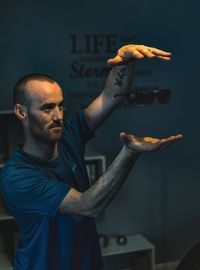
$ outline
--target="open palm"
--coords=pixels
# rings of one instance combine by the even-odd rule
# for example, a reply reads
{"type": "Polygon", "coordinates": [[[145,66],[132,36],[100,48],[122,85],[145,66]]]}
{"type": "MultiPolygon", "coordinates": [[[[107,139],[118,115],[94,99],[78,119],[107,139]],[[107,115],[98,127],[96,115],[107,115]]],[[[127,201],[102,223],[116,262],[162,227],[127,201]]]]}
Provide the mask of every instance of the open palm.
{"type": "Polygon", "coordinates": [[[149,137],[138,137],[134,135],[130,134],[127,134],[123,132],[121,133],[120,134],[120,138],[124,145],[126,145],[129,150],[131,150],[136,153],[144,152],[155,151],[162,148],[162,149],[165,148],[174,142],[181,139],[183,136],[180,134],[179,134],[175,136],[171,136],[167,138],[161,139],[149,137]]]}

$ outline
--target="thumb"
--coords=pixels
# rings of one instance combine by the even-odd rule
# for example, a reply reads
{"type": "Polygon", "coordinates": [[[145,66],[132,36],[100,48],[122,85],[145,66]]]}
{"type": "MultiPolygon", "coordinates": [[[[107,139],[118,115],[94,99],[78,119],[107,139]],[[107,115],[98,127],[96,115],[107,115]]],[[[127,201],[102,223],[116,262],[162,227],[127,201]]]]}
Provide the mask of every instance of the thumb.
{"type": "Polygon", "coordinates": [[[116,56],[113,58],[107,60],[107,64],[111,66],[118,64],[123,62],[123,58],[122,57],[117,55],[118,56],[116,56]]]}
{"type": "Polygon", "coordinates": [[[121,132],[120,135],[120,139],[124,145],[125,144],[128,142],[128,136],[125,132],[121,132]]]}

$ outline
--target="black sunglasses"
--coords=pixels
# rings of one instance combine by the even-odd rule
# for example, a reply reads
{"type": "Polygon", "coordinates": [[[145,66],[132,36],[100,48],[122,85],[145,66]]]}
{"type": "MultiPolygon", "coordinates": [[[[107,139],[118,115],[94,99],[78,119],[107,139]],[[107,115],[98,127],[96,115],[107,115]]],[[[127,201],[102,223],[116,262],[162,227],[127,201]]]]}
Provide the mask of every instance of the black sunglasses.
{"type": "Polygon", "coordinates": [[[121,93],[114,95],[114,97],[121,96],[126,96],[128,103],[137,106],[146,106],[151,105],[154,101],[156,97],[158,101],[158,102],[162,104],[165,104],[169,102],[171,95],[171,89],[159,89],[161,90],[156,89],[150,90],[145,89],[141,89],[139,90],[134,90],[130,92],[126,93],[121,93]]]}

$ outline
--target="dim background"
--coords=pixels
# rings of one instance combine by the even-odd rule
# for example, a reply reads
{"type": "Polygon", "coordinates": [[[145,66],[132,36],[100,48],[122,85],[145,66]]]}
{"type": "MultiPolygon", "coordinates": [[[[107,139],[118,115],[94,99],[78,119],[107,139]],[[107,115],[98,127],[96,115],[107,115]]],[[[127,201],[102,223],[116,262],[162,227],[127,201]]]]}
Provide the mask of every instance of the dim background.
{"type": "MultiPolygon", "coordinates": [[[[187,250],[200,240],[200,217],[199,213],[200,203],[199,139],[200,135],[199,116],[200,91],[199,86],[200,71],[199,67],[200,63],[199,48],[200,48],[199,15],[200,3],[196,1],[158,0],[91,1],[53,1],[49,0],[37,1],[0,1],[0,104],[1,118],[8,111],[12,110],[12,90],[16,81],[25,74],[39,72],[51,74],[60,82],[65,95],[66,117],[88,104],[101,90],[105,80],[105,76],[97,77],[93,71],[106,66],[106,59],[113,55],[107,51],[106,37],[111,35],[113,41],[112,48],[116,49],[127,43],[135,42],[148,45],[172,52],[173,56],[172,61],[166,62],[156,59],[138,62],[135,69],[142,71],[135,76],[135,86],[142,87],[149,87],[168,88],[172,90],[172,96],[169,104],[161,105],[156,100],[152,106],[142,108],[124,107],[117,109],[107,121],[96,133],[96,137],[90,143],[87,150],[90,153],[106,155],[107,165],[111,162],[121,148],[119,133],[124,131],[143,136],[150,136],[163,137],[180,133],[184,134],[184,139],[166,150],[142,155],[136,164],[123,187],[111,204],[97,221],[98,231],[111,236],[122,234],[128,234],[141,233],[155,245],[157,262],[179,260],[187,250]],[[98,52],[93,52],[94,36],[100,36],[101,41],[98,45],[98,52]],[[90,72],[84,75],[80,73],[81,65],[84,70],[89,68],[90,72]],[[89,37],[90,51],[87,51],[85,36],[89,37]],[[76,37],[76,48],[73,48],[72,36],[76,37]]],[[[1,142],[3,139],[3,133],[5,126],[1,124],[0,130],[1,142]]],[[[12,135],[16,140],[17,129],[11,127],[12,135]]]]}

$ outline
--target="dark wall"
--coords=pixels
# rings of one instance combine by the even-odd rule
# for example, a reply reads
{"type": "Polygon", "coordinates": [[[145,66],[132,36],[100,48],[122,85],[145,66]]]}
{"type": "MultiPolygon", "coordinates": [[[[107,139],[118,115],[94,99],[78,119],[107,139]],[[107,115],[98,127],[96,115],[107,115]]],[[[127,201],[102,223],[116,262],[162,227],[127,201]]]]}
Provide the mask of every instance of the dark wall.
{"type": "Polygon", "coordinates": [[[165,136],[181,132],[184,136],[184,140],[165,151],[143,155],[136,165],[123,188],[98,222],[99,231],[112,235],[120,233],[142,233],[156,245],[157,260],[161,261],[179,259],[191,245],[200,240],[199,193],[200,188],[199,177],[199,144],[198,140],[200,131],[198,124],[200,94],[199,89],[199,55],[200,39],[198,26],[199,22],[199,9],[200,5],[198,1],[191,1],[126,0],[122,2],[110,1],[27,1],[1,1],[0,14],[0,111],[12,110],[12,89],[16,81],[25,74],[36,72],[50,73],[61,83],[66,99],[67,110],[69,114],[84,106],[99,93],[104,83],[106,71],[106,60],[123,44],[133,42],[158,47],[173,53],[173,60],[167,63],[156,60],[137,63],[137,71],[135,81],[135,86],[148,88],[153,87],[172,89],[172,98],[168,104],[160,105],[157,101],[151,107],[139,108],[125,108],[117,109],[104,125],[99,130],[96,137],[91,143],[89,149],[106,155],[108,162],[112,160],[121,147],[119,139],[119,132],[123,130],[140,135],[165,136]]]}

